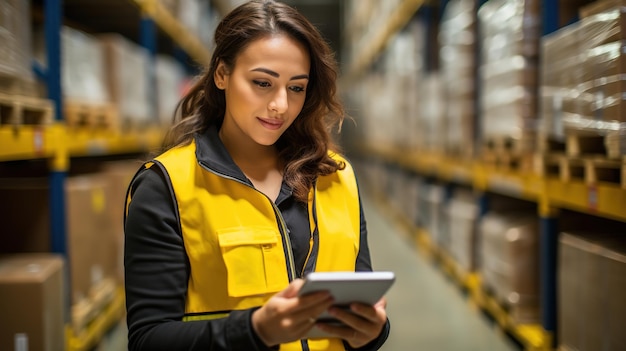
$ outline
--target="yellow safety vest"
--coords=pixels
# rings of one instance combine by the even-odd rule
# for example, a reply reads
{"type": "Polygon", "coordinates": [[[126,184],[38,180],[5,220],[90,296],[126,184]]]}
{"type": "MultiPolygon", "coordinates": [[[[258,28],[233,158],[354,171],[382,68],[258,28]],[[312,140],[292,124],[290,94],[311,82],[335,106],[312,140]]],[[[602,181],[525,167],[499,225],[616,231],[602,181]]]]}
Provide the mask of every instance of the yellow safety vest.
{"type": "MultiPolygon", "coordinates": [[[[155,162],[161,163],[171,182],[177,203],[177,208],[186,252],[191,266],[187,295],[185,320],[212,319],[227,317],[229,311],[247,309],[263,305],[271,296],[285,288],[296,275],[293,254],[286,225],[277,206],[267,196],[250,186],[230,176],[222,174],[201,165],[196,158],[196,142],[188,145],[171,149],[156,158],[155,162]]],[[[327,176],[319,176],[309,195],[308,208],[312,234],[317,225],[319,244],[316,257],[311,257],[311,248],[307,260],[315,259],[315,271],[354,271],[360,243],[360,210],[357,186],[352,167],[346,162],[346,168],[327,176]]],[[[340,339],[307,340],[310,351],[323,350],[346,350],[340,339]]],[[[301,341],[280,345],[280,350],[302,350],[301,341]]],[[[336,154],[331,154],[336,161],[346,161],[336,154]]],[[[147,163],[146,167],[150,167],[155,163],[147,163]]],[[[313,247],[313,235],[309,245],[313,247]]]]}

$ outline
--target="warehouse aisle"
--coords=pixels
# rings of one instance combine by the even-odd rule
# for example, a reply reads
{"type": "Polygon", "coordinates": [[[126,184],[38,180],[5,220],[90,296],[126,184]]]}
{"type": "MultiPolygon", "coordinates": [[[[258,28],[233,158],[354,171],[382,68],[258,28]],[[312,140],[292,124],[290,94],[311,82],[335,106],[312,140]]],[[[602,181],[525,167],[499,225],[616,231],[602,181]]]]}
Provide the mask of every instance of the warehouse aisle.
{"type": "Polygon", "coordinates": [[[375,270],[391,270],[396,273],[397,281],[388,294],[388,313],[392,327],[392,332],[383,350],[388,351],[516,351],[520,348],[500,332],[484,317],[471,307],[458,288],[445,278],[442,272],[422,258],[396,225],[390,221],[369,196],[364,193],[364,209],[368,224],[370,250],[375,270]]]}

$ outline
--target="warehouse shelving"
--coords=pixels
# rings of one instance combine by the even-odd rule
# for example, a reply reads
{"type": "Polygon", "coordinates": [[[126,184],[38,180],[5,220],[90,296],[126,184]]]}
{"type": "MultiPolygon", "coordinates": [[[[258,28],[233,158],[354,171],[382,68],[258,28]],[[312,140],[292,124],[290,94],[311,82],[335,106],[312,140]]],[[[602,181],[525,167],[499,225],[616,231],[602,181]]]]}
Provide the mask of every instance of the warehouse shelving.
{"type": "Polygon", "coordinates": [[[420,7],[426,1],[422,0],[401,0],[385,22],[380,27],[370,31],[372,34],[367,40],[367,45],[361,49],[347,68],[347,72],[341,80],[340,85],[345,86],[353,83],[355,79],[369,68],[377,57],[385,48],[390,39],[410,21],[420,7]]]}
{"type": "MultiPolygon", "coordinates": [[[[47,87],[49,101],[52,103],[54,122],[50,123],[44,122],[38,125],[26,125],[18,123],[4,124],[0,125],[0,162],[42,159],[49,159],[50,217],[51,252],[67,256],[64,185],[72,158],[141,154],[160,149],[165,132],[163,127],[156,125],[134,128],[127,131],[97,129],[86,127],[70,127],[64,123],[63,100],[60,69],[61,61],[61,25],[64,20],[63,8],[68,4],[60,0],[48,0],[43,2],[43,17],[44,21],[47,67],[43,68],[37,67],[47,87]]],[[[201,65],[209,62],[210,53],[197,37],[190,32],[157,0],[116,0],[115,2],[103,1],[88,4],[73,2],[72,6],[84,6],[92,10],[98,6],[119,6],[126,12],[133,13],[135,24],[139,29],[135,37],[152,55],[156,55],[157,37],[164,32],[174,44],[180,47],[188,55],[201,65]]],[[[91,350],[112,326],[120,321],[124,313],[124,292],[120,287],[110,303],[82,333],[75,334],[70,327],[66,327],[66,344],[69,351],[91,350]]],[[[112,18],[109,23],[113,27],[111,31],[121,30],[122,22],[112,18]]]]}

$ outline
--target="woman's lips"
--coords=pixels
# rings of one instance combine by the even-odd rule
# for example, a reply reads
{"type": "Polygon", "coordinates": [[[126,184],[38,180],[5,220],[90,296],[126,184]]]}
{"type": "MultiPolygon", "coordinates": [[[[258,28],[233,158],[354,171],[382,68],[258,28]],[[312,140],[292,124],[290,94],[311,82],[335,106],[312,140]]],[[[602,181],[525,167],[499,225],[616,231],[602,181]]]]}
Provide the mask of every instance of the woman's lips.
{"type": "Polygon", "coordinates": [[[270,119],[262,118],[258,117],[258,119],[263,126],[268,129],[275,130],[280,129],[283,124],[283,121],[278,119],[270,119]]]}

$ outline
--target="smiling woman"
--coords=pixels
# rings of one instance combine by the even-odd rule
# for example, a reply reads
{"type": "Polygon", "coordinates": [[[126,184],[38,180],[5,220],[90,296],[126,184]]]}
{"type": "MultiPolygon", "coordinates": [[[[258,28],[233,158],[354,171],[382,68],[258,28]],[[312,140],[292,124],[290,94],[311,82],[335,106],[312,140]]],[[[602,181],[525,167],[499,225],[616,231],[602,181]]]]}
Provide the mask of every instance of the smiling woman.
{"type": "Polygon", "coordinates": [[[373,305],[353,303],[350,311],[331,307],[334,301],[326,291],[299,296],[303,275],[316,271],[372,271],[367,234],[356,178],[350,165],[331,141],[329,131],[343,121],[343,109],[336,97],[337,67],[331,51],[315,27],[293,8],[279,2],[260,0],[245,3],[228,14],[218,26],[215,36],[216,47],[207,70],[180,103],[179,120],[172,128],[166,141],[167,151],[143,165],[129,186],[125,222],[125,281],[130,350],[378,350],[388,337],[389,329],[384,298],[373,305]],[[327,312],[343,324],[339,326],[316,322],[317,316],[327,312]],[[331,337],[305,339],[315,327],[331,337]]]}

